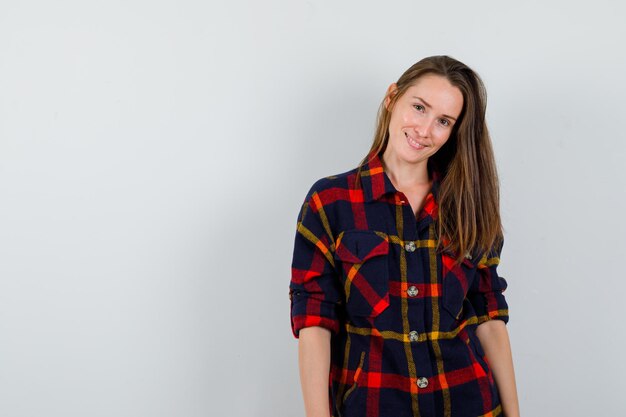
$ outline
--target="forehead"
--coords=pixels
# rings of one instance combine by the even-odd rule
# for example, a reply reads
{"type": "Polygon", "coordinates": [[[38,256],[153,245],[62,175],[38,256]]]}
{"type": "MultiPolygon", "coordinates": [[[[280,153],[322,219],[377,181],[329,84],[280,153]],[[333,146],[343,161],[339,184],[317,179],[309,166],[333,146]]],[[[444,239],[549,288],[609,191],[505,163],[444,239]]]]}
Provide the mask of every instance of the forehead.
{"type": "Polygon", "coordinates": [[[442,76],[434,74],[427,74],[417,79],[407,90],[404,95],[407,100],[416,100],[416,97],[426,102],[436,111],[444,113],[456,117],[460,114],[463,104],[463,96],[459,88],[451,84],[448,79],[442,76]]]}

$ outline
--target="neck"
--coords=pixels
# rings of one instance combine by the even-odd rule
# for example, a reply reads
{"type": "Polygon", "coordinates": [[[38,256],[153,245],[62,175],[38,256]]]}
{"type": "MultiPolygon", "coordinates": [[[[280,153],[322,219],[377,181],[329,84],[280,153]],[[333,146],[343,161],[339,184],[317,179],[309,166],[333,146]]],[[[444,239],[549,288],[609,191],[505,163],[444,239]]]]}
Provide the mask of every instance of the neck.
{"type": "Polygon", "coordinates": [[[427,160],[418,161],[414,163],[404,161],[395,154],[390,153],[388,147],[383,154],[381,160],[382,165],[393,184],[398,190],[415,188],[430,184],[431,181],[428,174],[427,164],[427,160]]]}

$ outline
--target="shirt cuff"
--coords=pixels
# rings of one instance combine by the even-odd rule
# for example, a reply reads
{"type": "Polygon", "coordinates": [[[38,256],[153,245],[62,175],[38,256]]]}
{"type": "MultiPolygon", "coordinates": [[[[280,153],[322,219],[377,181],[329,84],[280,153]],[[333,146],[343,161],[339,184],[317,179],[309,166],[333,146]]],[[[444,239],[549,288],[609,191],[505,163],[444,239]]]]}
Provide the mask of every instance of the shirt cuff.
{"type": "Polygon", "coordinates": [[[323,327],[329,330],[334,334],[339,333],[340,325],[336,310],[338,305],[332,302],[321,300],[301,290],[290,291],[291,307],[291,326],[292,332],[295,338],[299,338],[299,333],[302,328],[314,326],[318,326],[323,327]]]}

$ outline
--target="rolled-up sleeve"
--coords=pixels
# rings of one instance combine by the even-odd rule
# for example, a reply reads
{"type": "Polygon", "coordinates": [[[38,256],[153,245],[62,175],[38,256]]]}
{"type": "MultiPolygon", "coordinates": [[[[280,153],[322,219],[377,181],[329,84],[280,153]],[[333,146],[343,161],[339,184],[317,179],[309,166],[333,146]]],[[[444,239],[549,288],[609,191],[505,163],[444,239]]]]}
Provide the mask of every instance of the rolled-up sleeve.
{"type": "Polygon", "coordinates": [[[324,207],[314,187],[308,193],[299,213],[294,246],[289,293],[291,304],[291,326],[294,337],[299,338],[300,329],[311,326],[321,326],[336,334],[339,330],[338,310],[342,300],[333,257],[334,247],[334,242],[324,207]]]}
{"type": "Polygon", "coordinates": [[[499,246],[495,246],[480,259],[477,268],[477,274],[468,291],[468,298],[474,309],[478,320],[478,324],[494,319],[498,319],[508,323],[509,317],[508,305],[505,297],[503,293],[508,285],[506,280],[498,273],[497,268],[500,262],[500,256],[502,251],[503,241],[499,246]]]}

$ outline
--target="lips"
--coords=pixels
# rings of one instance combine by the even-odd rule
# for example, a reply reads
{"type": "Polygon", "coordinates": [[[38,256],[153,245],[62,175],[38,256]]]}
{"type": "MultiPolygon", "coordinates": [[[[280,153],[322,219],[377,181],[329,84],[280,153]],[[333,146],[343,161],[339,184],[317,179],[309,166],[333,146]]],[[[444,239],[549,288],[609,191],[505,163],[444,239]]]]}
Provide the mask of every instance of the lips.
{"type": "Polygon", "coordinates": [[[409,145],[415,149],[419,150],[423,149],[427,147],[427,145],[420,143],[416,141],[412,138],[405,132],[405,136],[407,137],[407,142],[408,140],[409,145]]]}

